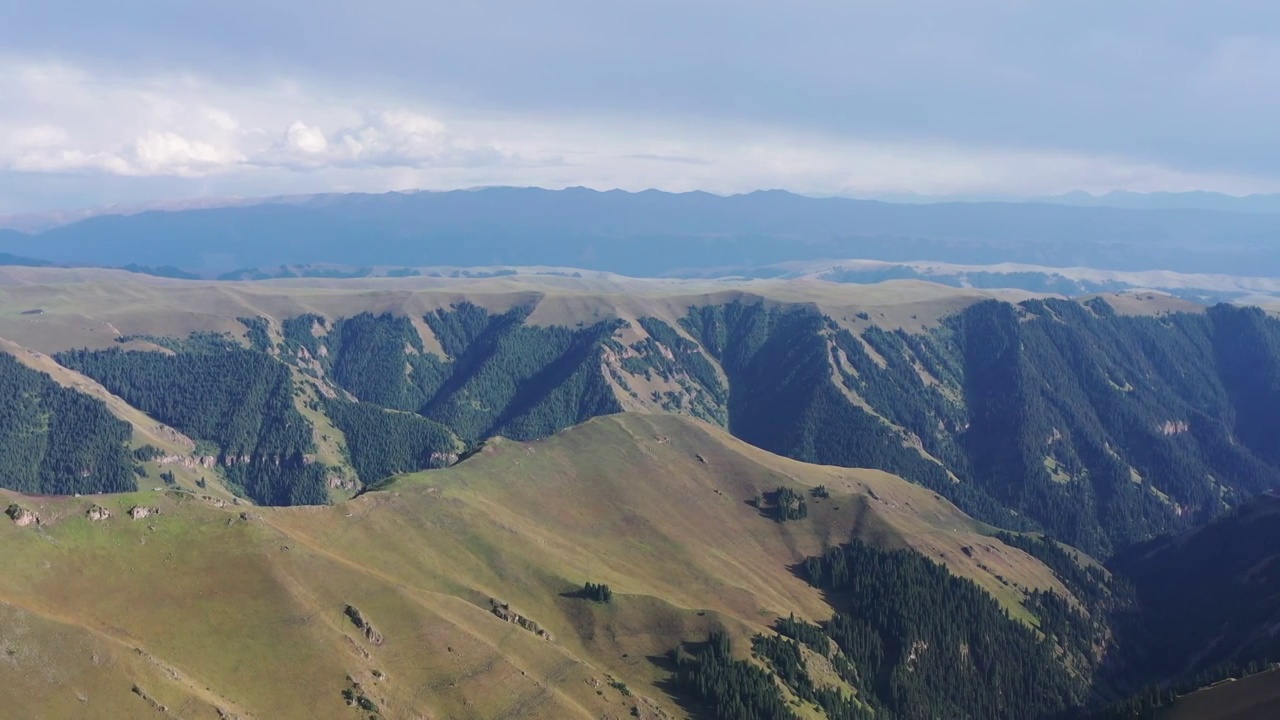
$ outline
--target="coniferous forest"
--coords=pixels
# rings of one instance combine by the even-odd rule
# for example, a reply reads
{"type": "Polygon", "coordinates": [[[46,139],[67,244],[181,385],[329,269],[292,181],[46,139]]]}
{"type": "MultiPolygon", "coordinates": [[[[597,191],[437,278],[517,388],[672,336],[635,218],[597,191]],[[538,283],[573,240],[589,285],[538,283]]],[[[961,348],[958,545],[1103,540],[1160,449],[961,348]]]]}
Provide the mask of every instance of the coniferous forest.
{"type": "Polygon", "coordinates": [[[26,493],[43,494],[63,494],[131,491],[136,488],[135,464],[128,446],[132,431],[128,424],[114,417],[102,401],[58,384],[47,375],[23,365],[11,355],[0,355],[0,430],[0,468],[4,468],[4,487],[26,493]]]}
{"type": "Polygon", "coordinates": [[[1279,323],[1252,309],[1219,305],[1202,314],[1176,313],[1153,317],[1119,316],[1103,301],[1030,300],[1017,305],[990,300],[972,305],[924,333],[870,327],[857,332],[810,308],[738,303],[692,307],[677,328],[655,317],[631,325],[645,336],[628,346],[615,339],[628,323],[614,319],[573,328],[530,324],[524,305],[496,313],[465,302],[420,318],[439,348],[430,349],[409,317],[365,313],[338,320],[303,314],[274,327],[264,318],[242,318],[245,341],[206,332],[183,338],[137,336],[171,352],[68,351],[59,361],[98,380],[132,404],[200,440],[215,444],[225,462],[236,483],[261,502],[322,502],[322,468],[310,468],[314,428],[293,408],[299,373],[330,389],[322,410],[344,434],[351,469],[367,484],[398,472],[441,466],[494,434],[531,440],[638,401],[724,424],[738,437],[778,454],[816,463],[883,469],[935,490],[977,518],[1011,531],[1040,531],[1101,558],[1150,537],[1191,527],[1280,482],[1272,429],[1280,426],[1279,323]],[[632,385],[661,382],[671,389],[642,398],[632,385]],[[282,470],[253,467],[259,457],[282,470]]]}
{"type": "MultiPolygon", "coordinates": [[[[687,700],[715,718],[793,718],[800,702],[832,718],[1059,718],[1114,702],[1113,717],[1140,717],[1169,700],[1171,683],[1213,678],[1280,659],[1279,649],[1252,634],[1276,610],[1257,593],[1274,539],[1257,498],[1280,486],[1280,323],[1255,309],[1221,305],[1200,313],[1121,316],[1104,300],[976,303],[920,333],[840,322],[810,307],[738,302],[692,307],[678,321],[605,319],[572,327],[531,324],[529,305],[493,311],[465,302],[415,318],[370,312],[347,317],[240,318],[244,337],[202,331],[180,338],[134,334],[119,341],[149,343],[157,349],[70,350],[55,355],[56,362],[92,378],[131,405],[194,439],[230,488],[261,504],[326,504],[335,468],[318,460],[321,439],[341,449],[341,461],[367,487],[396,474],[451,465],[495,435],[534,441],[591,418],[638,405],[700,417],[763,449],[810,463],[883,469],[925,487],[990,525],[999,541],[1044,563],[1070,595],[1028,590],[1014,616],[980,587],[909,550],[885,550],[854,540],[801,563],[796,572],[825,594],[835,612],[828,618],[780,618],[774,629],[735,646],[724,632],[675,648],[673,681],[687,700]],[[1218,563],[1211,549],[1230,546],[1240,562],[1218,563]],[[1186,568],[1208,583],[1188,590],[1180,579],[1186,568]],[[1163,540],[1196,529],[1196,543],[1163,540]],[[1252,586],[1223,592],[1252,571],[1252,586]],[[1212,643],[1229,637],[1233,651],[1212,643]]],[[[6,487],[30,494],[131,491],[155,448],[133,450],[130,426],[97,401],[3,355],[0,382],[9,401],[0,414],[0,457],[6,487]]],[[[783,484],[746,499],[778,523],[808,523],[817,504],[833,497],[826,486],[803,490],[783,484]]],[[[609,587],[588,582],[582,596],[613,605],[609,587]]]]}

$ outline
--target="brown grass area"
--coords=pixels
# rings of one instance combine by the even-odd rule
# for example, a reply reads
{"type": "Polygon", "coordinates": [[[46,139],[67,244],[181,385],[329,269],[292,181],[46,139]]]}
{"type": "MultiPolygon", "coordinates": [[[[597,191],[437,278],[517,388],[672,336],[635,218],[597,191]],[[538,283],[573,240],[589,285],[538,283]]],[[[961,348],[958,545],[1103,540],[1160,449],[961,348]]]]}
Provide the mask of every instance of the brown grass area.
{"type": "MultiPolygon", "coordinates": [[[[874,285],[852,285],[813,280],[743,281],[634,279],[604,274],[575,278],[541,275],[521,275],[481,279],[430,278],[304,279],[255,282],[179,281],[108,270],[33,268],[0,268],[0,336],[46,353],[77,347],[113,347],[118,336],[140,334],[184,336],[191,331],[245,333],[235,317],[260,315],[278,320],[311,312],[334,318],[369,312],[387,312],[414,318],[465,300],[498,312],[519,305],[534,306],[531,323],[573,325],[618,317],[629,319],[654,315],[674,325],[693,306],[739,301],[813,305],[850,327],[872,323],[891,329],[917,330],[934,326],[941,318],[983,299],[994,297],[1018,300],[1031,295],[1015,291],[986,291],[955,288],[919,281],[891,281],[874,285]],[[858,321],[859,312],[868,313],[870,321],[858,321]],[[37,309],[43,314],[22,314],[37,309]]],[[[418,326],[429,349],[439,347],[424,326],[418,326]]]]}
{"type": "Polygon", "coordinates": [[[622,718],[643,695],[678,717],[678,707],[660,685],[667,671],[657,657],[681,640],[702,638],[712,627],[723,626],[743,640],[790,612],[811,620],[827,619],[833,609],[790,568],[805,557],[854,536],[890,547],[913,547],[988,587],[1013,608],[1021,593],[994,580],[996,571],[1026,587],[1056,586],[1046,568],[983,534],[987,530],[929,491],[882,472],[804,465],[749,447],[710,425],[673,416],[633,414],[599,418],[538,443],[492,440],[480,454],[451,469],[413,474],[350,501],[327,507],[224,508],[175,492],[80,498],[12,498],[41,515],[40,527],[0,523],[9,564],[0,578],[0,604],[31,619],[33,629],[15,640],[18,653],[42,653],[42,662],[8,670],[0,656],[0,685],[31,689],[27,707],[81,708],[61,687],[93,689],[82,717],[142,717],[147,706],[127,685],[136,680],[153,697],[193,718],[216,706],[259,718],[344,717],[341,693],[353,677],[387,717],[622,718]],[[747,502],[754,494],[784,484],[800,489],[825,484],[832,497],[816,501],[806,521],[777,524],[747,502]],[[495,617],[488,609],[494,596],[550,631],[551,641],[495,617]],[[616,601],[602,606],[570,595],[586,581],[609,583],[616,601]],[[342,613],[346,604],[355,605],[386,639],[370,643],[342,613]],[[159,515],[133,522],[124,513],[136,503],[161,509],[159,515]],[[115,513],[108,521],[91,523],[83,515],[92,502],[115,513]],[[628,698],[608,685],[608,674],[627,684],[638,697],[628,698]],[[47,667],[58,686],[32,675],[32,667],[47,667]]]}

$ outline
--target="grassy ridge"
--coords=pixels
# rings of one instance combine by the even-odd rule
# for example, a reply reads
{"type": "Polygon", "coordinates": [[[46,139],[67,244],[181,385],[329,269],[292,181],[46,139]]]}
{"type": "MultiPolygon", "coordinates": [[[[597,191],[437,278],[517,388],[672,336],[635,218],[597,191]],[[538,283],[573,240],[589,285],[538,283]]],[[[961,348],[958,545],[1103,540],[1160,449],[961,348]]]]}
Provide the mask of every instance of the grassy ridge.
{"type": "MultiPolygon", "coordinates": [[[[477,456],[451,469],[401,477],[387,488],[332,507],[245,509],[169,493],[17,501],[41,515],[41,527],[0,526],[12,569],[0,578],[0,601],[25,612],[36,607],[81,638],[88,634],[156,659],[151,665],[175,670],[138,684],[170,707],[221,708],[262,717],[343,717],[349,675],[389,718],[418,714],[565,718],[652,711],[645,697],[675,716],[683,713],[664,685],[669,671],[647,659],[722,625],[740,639],[790,612],[816,620],[832,614],[823,596],[788,567],[853,535],[887,547],[911,546],[1001,593],[1002,604],[1013,609],[1027,587],[1061,587],[1046,567],[982,533],[985,529],[930,492],[883,473],[806,465],[768,455],[711,427],[672,417],[624,415],[597,419],[540,443],[492,442],[477,456]],[[803,522],[775,523],[746,501],[782,482],[801,489],[822,484],[831,490],[803,522]],[[498,597],[551,633],[550,642],[489,612],[489,597],[498,597]],[[616,596],[607,607],[568,596],[588,579],[610,585],[616,596]],[[384,639],[372,644],[342,613],[347,604],[356,606],[384,639]],[[161,509],[160,514],[134,522],[124,512],[137,503],[161,509]],[[82,515],[91,502],[115,513],[108,521],[92,523],[82,515]],[[630,686],[631,697],[609,687],[610,675],[630,686]],[[982,548],[976,559],[961,551],[965,546],[982,548]]],[[[125,674],[118,665],[87,665],[58,660],[51,665],[68,679],[65,687],[114,687],[125,674]]],[[[98,717],[136,717],[143,699],[93,693],[86,702],[98,717]]],[[[0,665],[0,700],[32,692],[28,666],[0,665]]],[[[52,629],[18,638],[23,653],[35,647],[56,660],[69,640],[52,629]]],[[[53,703],[61,690],[47,687],[25,707],[53,703]]]]}

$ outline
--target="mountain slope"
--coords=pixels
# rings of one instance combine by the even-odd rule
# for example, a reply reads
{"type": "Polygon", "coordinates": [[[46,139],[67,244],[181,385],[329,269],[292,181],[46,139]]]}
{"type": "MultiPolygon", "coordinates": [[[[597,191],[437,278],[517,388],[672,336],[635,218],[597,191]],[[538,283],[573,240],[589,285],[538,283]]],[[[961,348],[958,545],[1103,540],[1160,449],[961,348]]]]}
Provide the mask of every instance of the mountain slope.
{"type": "Polygon", "coordinates": [[[789,569],[825,546],[860,537],[879,547],[912,547],[1000,594],[1004,606],[1030,619],[1018,603],[1030,588],[1065,589],[1043,564],[983,533],[983,528],[928,491],[880,472],[811,466],[770,456],[711,427],[671,416],[622,415],[600,418],[535,444],[498,440],[455,468],[405,477],[382,489],[332,507],[265,508],[248,511],[176,492],[55,499],[13,498],[18,505],[40,515],[40,525],[2,524],[0,535],[10,555],[10,571],[0,577],[0,598],[30,629],[4,636],[14,662],[0,664],[0,698],[18,708],[79,707],[97,717],[137,717],[150,698],[185,717],[217,717],[218,710],[248,718],[356,717],[343,699],[344,689],[375,704],[382,717],[434,716],[548,718],[619,716],[635,710],[644,717],[684,715],[664,663],[654,661],[683,640],[697,640],[719,626],[740,637],[764,631],[781,614],[822,621],[832,613],[826,598],[789,569]],[[803,521],[776,523],[747,501],[778,486],[829,489],[803,521]],[[575,596],[584,581],[604,582],[614,590],[613,602],[599,605],[575,596]],[[526,629],[495,614],[491,597],[531,620],[526,629]],[[84,516],[91,504],[108,508],[113,517],[95,523],[84,516]],[[131,521],[124,511],[138,505],[160,511],[131,521]],[[57,673],[57,686],[37,680],[41,673],[57,673]]]}
{"type": "Polygon", "coordinates": [[[1145,632],[1154,644],[1144,661],[1153,672],[1169,677],[1189,675],[1223,664],[1242,666],[1253,661],[1280,660],[1280,640],[1274,632],[1280,620],[1280,577],[1276,574],[1280,536],[1280,496],[1268,492],[1194,532],[1136,547],[1111,563],[1112,568],[1133,581],[1143,610],[1145,632]]]}
{"type": "Polygon", "coordinates": [[[904,281],[860,288],[828,284],[729,284],[528,277],[456,282],[427,278],[216,285],[171,281],[112,286],[48,284],[0,288],[0,329],[99,381],[107,389],[201,443],[229,484],[259,503],[325,502],[397,472],[444,466],[490,436],[536,439],[599,415],[625,410],[679,412],[723,425],[735,435],[772,452],[810,462],[882,469],[932,489],[986,522],[1017,531],[1040,530],[1099,557],[1161,533],[1183,530],[1280,483],[1271,430],[1279,426],[1280,323],[1260,311],[1223,305],[1197,312],[1174,309],[1151,295],[1005,301],[998,295],[904,281]]]}

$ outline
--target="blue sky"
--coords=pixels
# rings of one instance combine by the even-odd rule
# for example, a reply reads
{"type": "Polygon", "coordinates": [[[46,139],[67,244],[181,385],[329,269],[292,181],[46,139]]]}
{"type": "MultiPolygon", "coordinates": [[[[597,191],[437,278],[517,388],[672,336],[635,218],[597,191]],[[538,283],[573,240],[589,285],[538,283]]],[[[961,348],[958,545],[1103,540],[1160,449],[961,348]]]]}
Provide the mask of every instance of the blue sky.
{"type": "Polygon", "coordinates": [[[1214,189],[1237,194],[1280,191],[1280,4],[1249,0],[1225,3],[1192,1],[847,0],[586,2],[581,0],[435,2],[298,0],[115,0],[109,3],[57,0],[0,0],[0,212],[209,195],[255,195],[321,191],[464,187],[494,184],[690,189],[730,192],[776,187],[814,194],[952,193],[1044,194],[1071,191],[1214,189]]]}

